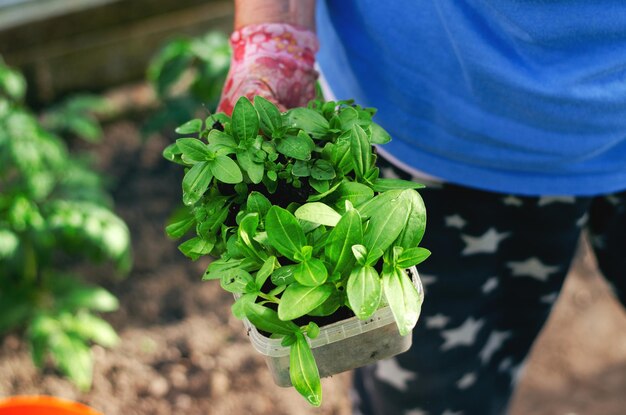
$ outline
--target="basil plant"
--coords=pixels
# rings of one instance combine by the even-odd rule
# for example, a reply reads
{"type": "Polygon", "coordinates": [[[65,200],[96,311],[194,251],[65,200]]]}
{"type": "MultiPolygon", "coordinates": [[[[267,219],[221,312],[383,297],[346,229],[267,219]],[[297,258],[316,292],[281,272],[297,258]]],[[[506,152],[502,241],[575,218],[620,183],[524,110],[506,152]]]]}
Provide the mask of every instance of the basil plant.
{"type": "Polygon", "coordinates": [[[315,318],[331,315],[346,306],[360,319],[367,319],[383,304],[389,304],[401,335],[408,335],[416,323],[420,312],[421,299],[406,270],[427,258],[431,252],[419,245],[425,230],[426,214],[422,199],[417,191],[422,185],[404,180],[379,178],[374,145],[386,144],[391,137],[371,119],[375,110],[354,105],[352,101],[326,102],[315,100],[308,105],[282,113],[269,101],[257,96],[253,103],[243,96],[237,103],[231,118],[220,112],[205,119],[193,119],[175,130],[183,136],[164,150],[164,157],[185,167],[182,183],[184,208],[176,214],[166,230],[171,237],[178,238],[193,233],[178,249],[194,260],[206,254],[215,258],[202,278],[220,280],[221,286],[238,297],[232,308],[235,317],[246,318],[261,331],[290,347],[290,376],[293,385],[310,403],[317,406],[322,401],[319,374],[307,337],[314,338],[320,331],[315,318]]]}

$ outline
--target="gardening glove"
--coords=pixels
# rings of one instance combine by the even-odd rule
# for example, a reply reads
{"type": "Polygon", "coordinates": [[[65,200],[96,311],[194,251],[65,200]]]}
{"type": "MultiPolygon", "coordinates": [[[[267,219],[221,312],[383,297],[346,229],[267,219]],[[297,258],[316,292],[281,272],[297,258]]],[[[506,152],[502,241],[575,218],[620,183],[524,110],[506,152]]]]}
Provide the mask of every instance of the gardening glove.
{"type": "Polygon", "coordinates": [[[318,74],[314,68],[315,54],[319,48],[317,36],[310,30],[284,23],[264,23],[245,26],[235,31],[230,38],[231,47],[233,52],[230,69],[223,89],[218,111],[230,115],[237,100],[243,95],[252,100],[254,96],[259,95],[277,104],[281,111],[298,106],[304,106],[315,97],[315,84],[318,74]]]}

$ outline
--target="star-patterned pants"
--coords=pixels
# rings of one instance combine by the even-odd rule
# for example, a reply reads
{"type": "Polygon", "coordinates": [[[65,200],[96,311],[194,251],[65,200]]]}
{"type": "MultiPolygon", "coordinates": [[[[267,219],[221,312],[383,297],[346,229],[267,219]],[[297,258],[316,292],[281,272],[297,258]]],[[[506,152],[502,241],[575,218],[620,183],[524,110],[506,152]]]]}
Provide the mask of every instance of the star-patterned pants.
{"type": "MultiPolygon", "coordinates": [[[[428,211],[427,232],[421,245],[433,251],[431,257],[418,267],[425,287],[425,299],[420,320],[413,333],[413,345],[410,351],[396,357],[356,371],[353,398],[355,415],[485,415],[506,413],[507,406],[529,350],[547,318],[560,290],[577,248],[581,231],[587,229],[601,270],[622,302],[626,304],[626,192],[600,197],[580,197],[560,196],[526,197],[486,192],[447,184],[440,184],[420,190],[428,211]]],[[[382,170],[405,179],[411,178],[383,162],[382,170]]]]}

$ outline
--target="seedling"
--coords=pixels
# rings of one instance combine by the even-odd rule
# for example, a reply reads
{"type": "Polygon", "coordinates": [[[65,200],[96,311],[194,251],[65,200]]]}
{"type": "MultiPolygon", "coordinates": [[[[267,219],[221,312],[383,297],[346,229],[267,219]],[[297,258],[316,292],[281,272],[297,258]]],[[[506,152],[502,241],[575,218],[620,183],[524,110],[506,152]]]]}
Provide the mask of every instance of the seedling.
{"type": "Polygon", "coordinates": [[[236,104],[231,117],[216,113],[205,120],[193,119],[175,130],[183,136],[164,150],[166,159],[184,166],[185,174],[182,183],[184,208],[165,230],[175,239],[194,233],[178,248],[193,260],[205,255],[216,258],[204,274],[204,280],[218,279],[224,289],[237,295],[232,311],[237,318],[245,318],[268,336],[282,339],[282,345],[290,347],[290,375],[292,384],[313,406],[321,405],[321,388],[318,370],[307,338],[315,338],[320,331],[315,318],[334,315],[341,307],[347,307],[360,319],[368,319],[384,302],[391,307],[400,335],[410,334],[418,319],[422,300],[405,270],[426,259],[431,252],[418,246],[425,232],[426,214],[422,199],[417,191],[422,185],[404,180],[379,178],[374,144],[382,145],[390,140],[389,135],[372,120],[375,110],[354,105],[352,101],[326,102],[315,100],[307,106],[282,113],[269,101],[257,96],[253,103],[243,96],[236,104]]]}
{"type": "MultiPolygon", "coordinates": [[[[89,345],[91,341],[106,346],[113,346],[119,340],[113,328],[93,313],[115,310],[118,306],[117,298],[103,288],[86,285],[67,271],[67,264],[76,257],[86,257],[92,261],[113,260],[121,270],[128,270],[131,262],[129,233],[125,223],[111,211],[109,197],[102,186],[100,176],[79,159],[70,155],[63,141],[57,136],[43,128],[37,119],[22,104],[26,83],[19,73],[5,66],[0,59],[0,335],[12,331],[22,332],[30,342],[33,360],[41,367],[50,356],[55,365],[81,389],[88,390],[92,380],[92,357],[89,345]]],[[[79,120],[80,114],[66,112],[55,118],[57,127],[70,126],[62,121],[72,119],[70,131],[91,140],[97,138],[99,129],[81,128],[92,123],[91,119],[79,120]]],[[[65,108],[79,108],[76,103],[65,108]]]]}

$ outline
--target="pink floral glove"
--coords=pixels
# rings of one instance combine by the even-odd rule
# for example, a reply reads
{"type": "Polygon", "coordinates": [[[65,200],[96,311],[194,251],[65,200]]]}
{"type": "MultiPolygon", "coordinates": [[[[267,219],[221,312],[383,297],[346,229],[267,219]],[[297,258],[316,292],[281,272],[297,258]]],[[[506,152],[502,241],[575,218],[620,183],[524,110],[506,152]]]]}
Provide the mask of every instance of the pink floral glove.
{"type": "Polygon", "coordinates": [[[277,104],[282,111],[292,107],[303,106],[315,97],[315,84],[318,74],[314,69],[315,55],[319,47],[316,35],[310,30],[283,23],[266,23],[246,26],[234,32],[229,39],[233,52],[230,69],[223,89],[218,111],[226,113],[230,115],[236,102],[243,95],[252,100],[254,96],[259,95],[277,104]]]}

